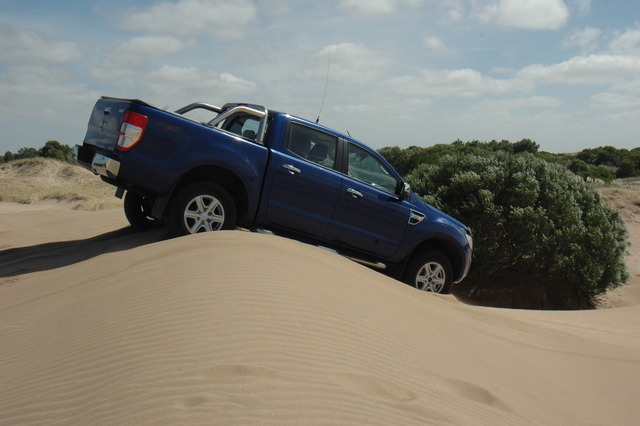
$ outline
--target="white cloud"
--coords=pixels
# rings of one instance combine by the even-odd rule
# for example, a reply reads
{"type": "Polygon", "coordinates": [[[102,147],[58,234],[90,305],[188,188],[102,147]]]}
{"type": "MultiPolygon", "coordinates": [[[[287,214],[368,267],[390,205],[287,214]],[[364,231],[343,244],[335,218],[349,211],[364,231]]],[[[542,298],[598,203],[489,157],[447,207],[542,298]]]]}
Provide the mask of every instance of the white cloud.
{"type": "Polygon", "coordinates": [[[118,47],[108,54],[108,59],[119,63],[119,65],[134,64],[138,64],[157,59],[162,58],[170,54],[184,50],[194,45],[194,40],[185,41],[169,36],[156,36],[151,35],[132,38],[122,43],[118,47]]]}
{"type": "Polygon", "coordinates": [[[77,43],[70,41],[52,39],[34,31],[26,30],[15,30],[3,28],[0,31],[0,50],[2,54],[0,57],[1,62],[11,62],[24,64],[67,63],[80,61],[87,58],[90,54],[90,49],[84,47],[77,43]]]}
{"type": "Polygon", "coordinates": [[[285,18],[291,16],[292,12],[293,12],[291,2],[288,0],[269,0],[268,2],[264,2],[264,6],[259,13],[265,13],[272,17],[281,18],[285,18]]]}
{"type": "Polygon", "coordinates": [[[599,40],[602,36],[602,31],[597,28],[588,27],[584,29],[572,31],[564,41],[564,45],[568,47],[577,47],[581,49],[583,53],[588,53],[597,49],[599,40]]]}
{"type": "Polygon", "coordinates": [[[572,0],[572,4],[573,3],[575,8],[582,14],[587,14],[591,9],[591,0],[572,0]]]}
{"type": "Polygon", "coordinates": [[[422,4],[422,0],[341,0],[339,6],[344,9],[353,11],[357,14],[366,15],[380,15],[392,13],[404,6],[415,7],[422,4]]]}
{"type": "Polygon", "coordinates": [[[247,27],[257,19],[257,9],[250,0],[182,0],[175,3],[164,1],[142,10],[132,9],[125,12],[122,19],[121,27],[131,31],[147,31],[152,33],[171,34],[182,36],[201,34],[208,34],[220,39],[235,39],[244,37],[247,27]]]}
{"type": "Polygon", "coordinates": [[[508,27],[536,30],[553,30],[561,28],[566,22],[569,16],[569,11],[563,0],[494,0],[487,6],[480,10],[478,16],[480,20],[486,23],[496,23],[503,26],[508,27]]]}
{"type": "Polygon", "coordinates": [[[195,67],[182,67],[166,65],[148,73],[139,82],[139,86],[146,88],[147,93],[144,98],[157,105],[164,105],[168,104],[178,107],[197,101],[213,102],[237,98],[238,96],[253,93],[257,90],[257,84],[228,73],[219,73],[214,70],[195,67]]]}
{"type": "Polygon", "coordinates": [[[328,46],[327,46],[315,55],[310,68],[306,70],[301,74],[304,79],[320,79],[326,76],[328,63],[330,63],[329,75],[332,81],[346,83],[367,83],[379,78],[388,67],[389,63],[385,56],[360,44],[350,43],[342,43],[328,46]]]}
{"type": "Polygon", "coordinates": [[[503,94],[515,91],[524,91],[527,87],[518,87],[513,80],[501,80],[482,75],[479,71],[468,69],[445,70],[423,69],[416,75],[408,75],[391,79],[386,86],[393,92],[408,96],[422,96],[432,98],[445,98],[449,97],[462,98],[478,97],[487,94],[503,94]]]}
{"type": "Polygon", "coordinates": [[[347,104],[335,106],[333,109],[341,114],[347,114],[351,115],[356,114],[366,114],[375,112],[375,108],[370,104],[347,104]]]}
{"type": "Polygon", "coordinates": [[[0,122],[3,132],[3,143],[15,140],[23,141],[21,145],[6,147],[13,151],[24,145],[40,147],[48,140],[57,140],[65,144],[73,145],[82,141],[91,109],[100,94],[83,83],[75,82],[72,73],[67,70],[50,65],[44,66],[16,66],[0,76],[0,122]],[[38,133],[39,128],[44,131],[38,133]]]}
{"type": "Polygon", "coordinates": [[[636,56],[640,55],[640,23],[636,23],[636,28],[628,29],[622,33],[616,35],[609,45],[609,48],[613,53],[634,55],[636,56]]]}
{"type": "Polygon", "coordinates": [[[640,57],[634,57],[618,55],[590,55],[574,57],[564,62],[547,66],[536,64],[525,67],[517,73],[516,79],[535,83],[592,84],[596,85],[621,83],[630,79],[637,80],[640,76],[640,57]]]}
{"type": "Polygon", "coordinates": [[[431,51],[435,51],[436,52],[445,50],[444,44],[442,40],[436,37],[426,37],[423,39],[423,43],[426,48],[431,51]]]}
{"type": "Polygon", "coordinates": [[[195,43],[193,40],[185,41],[169,36],[159,36],[149,35],[147,36],[136,37],[126,41],[117,46],[106,55],[99,68],[92,70],[92,75],[98,79],[107,80],[113,80],[134,74],[140,71],[140,67],[150,62],[164,58],[169,55],[192,47],[195,43]]]}
{"type": "MultiPolygon", "coordinates": [[[[591,55],[574,57],[560,63],[549,65],[536,64],[525,67],[515,73],[505,69],[505,73],[513,76],[499,79],[484,75],[476,70],[470,69],[442,70],[424,69],[415,74],[393,78],[384,86],[391,92],[413,97],[442,98],[470,98],[488,95],[505,95],[511,93],[527,93],[533,91],[537,86],[545,84],[568,85],[609,85],[616,90],[640,91],[640,57],[617,55],[591,55]]],[[[526,98],[528,102],[546,102],[552,98],[538,97],[526,98]]]]}
{"type": "Polygon", "coordinates": [[[91,93],[85,84],[74,81],[72,72],[61,68],[46,66],[28,66],[16,66],[3,75],[0,84],[0,100],[11,100],[9,107],[19,104],[29,105],[29,109],[35,114],[40,109],[50,109],[55,110],[58,102],[64,102],[80,98],[84,99],[96,97],[95,93],[91,93]]]}
{"type": "Polygon", "coordinates": [[[493,99],[481,102],[472,108],[473,110],[512,111],[525,108],[537,108],[542,109],[555,108],[561,105],[562,103],[558,98],[547,96],[532,96],[532,97],[509,99],[493,99]]]}
{"type": "Polygon", "coordinates": [[[621,109],[623,110],[640,109],[640,96],[630,94],[626,94],[611,92],[604,92],[591,96],[591,105],[595,107],[600,107],[610,109],[621,109]]]}
{"type": "Polygon", "coordinates": [[[459,0],[437,0],[436,5],[447,10],[444,14],[446,21],[451,22],[457,22],[461,21],[464,17],[465,13],[465,7],[463,3],[459,0]]]}

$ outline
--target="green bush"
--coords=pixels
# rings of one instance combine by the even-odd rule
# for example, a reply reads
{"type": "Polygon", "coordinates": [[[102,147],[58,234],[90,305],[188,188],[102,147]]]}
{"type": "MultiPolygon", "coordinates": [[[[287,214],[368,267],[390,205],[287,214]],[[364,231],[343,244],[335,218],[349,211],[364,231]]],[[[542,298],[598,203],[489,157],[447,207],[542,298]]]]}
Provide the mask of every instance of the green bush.
{"type": "Polygon", "coordinates": [[[58,160],[67,162],[71,160],[73,156],[73,151],[71,147],[62,144],[57,141],[49,140],[38,152],[39,156],[46,158],[53,158],[58,160]]]}
{"type": "Polygon", "coordinates": [[[479,303],[516,308],[560,309],[594,308],[597,296],[625,282],[628,278],[624,258],[628,245],[626,228],[618,213],[601,202],[600,195],[561,165],[549,163],[532,154],[493,153],[452,155],[443,157],[438,164],[421,164],[407,177],[413,189],[427,201],[469,225],[474,235],[474,262],[469,276],[458,288],[462,296],[479,303]]]}
{"type": "Polygon", "coordinates": [[[42,148],[38,149],[31,147],[20,148],[16,154],[15,154],[10,151],[6,151],[4,155],[0,157],[0,162],[8,162],[13,160],[35,158],[39,157],[52,158],[65,162],[74,162],[73,153],[73,148],[54,140],[51,140],[46,142],[42,148]]]}

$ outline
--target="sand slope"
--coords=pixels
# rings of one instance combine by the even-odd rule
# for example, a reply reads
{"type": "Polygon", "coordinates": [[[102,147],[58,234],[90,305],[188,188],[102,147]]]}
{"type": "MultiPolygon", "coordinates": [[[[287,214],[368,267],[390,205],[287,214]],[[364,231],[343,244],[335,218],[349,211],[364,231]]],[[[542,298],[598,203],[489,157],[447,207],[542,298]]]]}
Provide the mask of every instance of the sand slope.
{"type": "Polygon", "coordinates": [[[50,206],[21,206],[0,202],[0,268],[5,268],[0,283],[0,424],[371,424],[636,424],[640,414],[640,305],[586,312],[533,312],[473,307],[462,304],[452,297],[421,293],[327,251],[282,238],[236,231],[164,240],[160,233],[132,234],[125,230],[121,211],[81,212],[50,206]]]}

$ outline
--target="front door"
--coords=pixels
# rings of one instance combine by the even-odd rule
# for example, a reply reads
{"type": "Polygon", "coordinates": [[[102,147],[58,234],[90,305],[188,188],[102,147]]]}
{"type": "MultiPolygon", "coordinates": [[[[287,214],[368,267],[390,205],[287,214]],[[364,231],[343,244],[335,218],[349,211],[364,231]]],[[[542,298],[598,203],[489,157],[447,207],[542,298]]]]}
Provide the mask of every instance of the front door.
{"type": "Polygon", "coordinates": [[[408,225],[410,210],[408,203],[394,194],[401,183],[378,159],[369,152],[349,142],[348,153],[348,173],[343,178],[339,197],[327,235],[328,240],[373,254],[377,257],[390,257],[397,251],[408,225]]]}

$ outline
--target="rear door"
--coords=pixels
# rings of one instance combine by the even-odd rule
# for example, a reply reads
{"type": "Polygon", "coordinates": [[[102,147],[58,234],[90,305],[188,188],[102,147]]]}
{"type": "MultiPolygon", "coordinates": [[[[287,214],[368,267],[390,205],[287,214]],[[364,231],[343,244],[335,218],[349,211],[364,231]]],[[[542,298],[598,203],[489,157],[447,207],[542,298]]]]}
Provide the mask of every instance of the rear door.
{"type": "Polygon", "coordinates": [[[271,182],[267,202],[265,218],[269,224],[315,237],[320,239],[327,229],[340,192],[342,177],[335,169],[338,140],[335,136],[295,122],[291,122],[288,129],[286,150],[282,152],[274,151],[273,167],[269,168],[272,177],[266,181],[271,182]]]}
{"type": "Polygon", "coordinates": [[[347,174],[343,179],[338,200],[327,235],[327,240],[340,244],[380,257],[390,257],[397,251],[408,225],[410,210],[409,204],[398,197],[395,193],[401,182],[389,169],[386,165],[370,152],[350,142],[346,142],[347,164],[347,174]]]}

